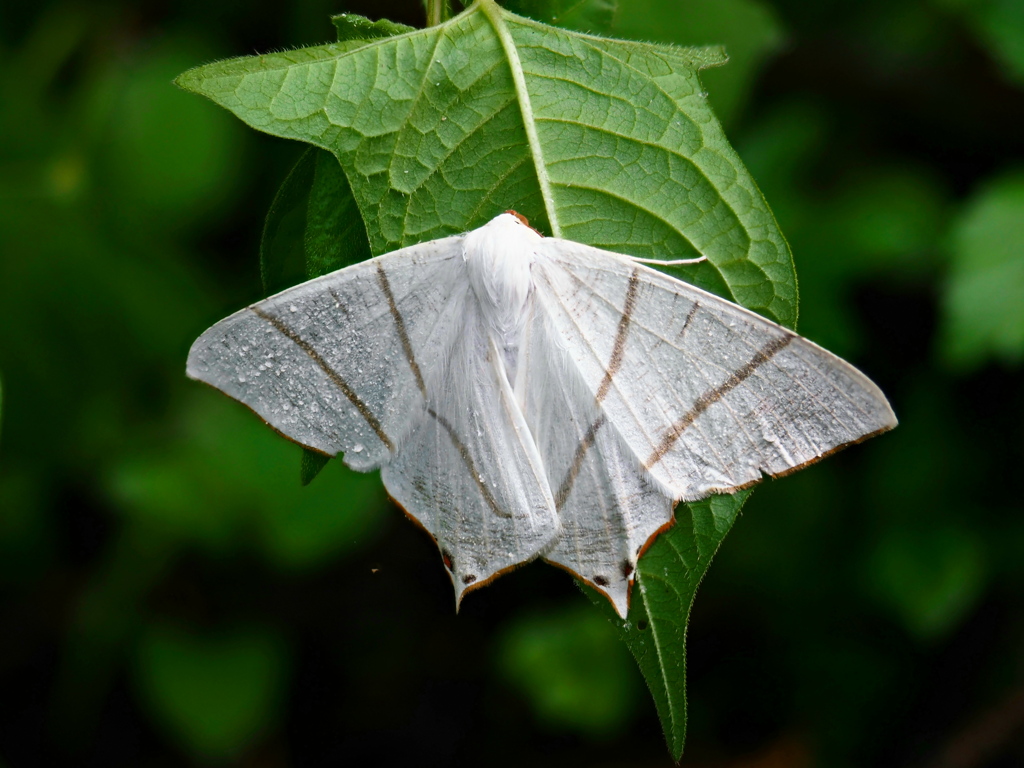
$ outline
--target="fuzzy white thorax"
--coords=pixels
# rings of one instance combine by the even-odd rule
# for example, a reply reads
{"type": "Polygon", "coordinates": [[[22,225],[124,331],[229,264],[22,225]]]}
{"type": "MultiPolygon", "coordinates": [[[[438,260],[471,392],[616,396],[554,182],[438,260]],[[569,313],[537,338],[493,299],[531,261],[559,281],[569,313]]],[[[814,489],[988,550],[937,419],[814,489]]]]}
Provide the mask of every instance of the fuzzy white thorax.
{"type": "Polygon", "coordinates": [[[532,284],[530,268],[535,258],[535,250],[542,237],[513,215],[505,212],[481,227],[466,234],[463,246],[470,284],[480,303],[486,323],[506,342],[512,342],[522,328],[532,284]]]}
{"type": "Polygon", "coordinates": [[[467,233],[463,245],[463,253],[471,287],[479,302],[485,323],[491,332],[491,336],[501,352],[509,383],[514,383],[518,366],[519,347],[528,312],[527,306],[532,290],[531,266],[536,257],[536,249],[542,237],[512,214],[505,213],[496,217],[482,227],[467,233]]]}

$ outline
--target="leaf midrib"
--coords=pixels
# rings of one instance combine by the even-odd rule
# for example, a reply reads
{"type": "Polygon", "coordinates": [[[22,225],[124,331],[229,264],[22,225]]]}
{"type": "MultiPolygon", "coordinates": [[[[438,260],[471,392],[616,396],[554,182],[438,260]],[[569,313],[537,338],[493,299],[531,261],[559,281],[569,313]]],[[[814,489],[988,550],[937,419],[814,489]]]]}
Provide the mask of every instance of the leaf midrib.
{"type": "Polygon", "coordinates": [[[548,172],[538,134],[529,93],[526,87],[525,76],[515,43],[504,20],[504,11],[492,0],[478,0],[475,4],[483,12],[490,22],[501,43],[512,75],[514,87],[519,103],[525,130],[552,237],[561,237],[561,228],[556,211],[548,172]]]}
{"type": "MultiPolygon", "coordinates": [[[[678,725],[676,714],[676,706],[673,699],[672,688],[667,674],[668,670],[662,650],[662,643],[660,639],[660,621],[656,621],[649,610],[647,612],[653,644],[658,661],[658,667],[664,690],[666,705],[668,709],[668,714],[672,722],[672,735],[676,740],[678,725]]],[[[682,603],[681,595],[667,579],[660,579],[656,574],[646,574],[641,571],[640,578],[641,591],[643,595],[646,609],[649,604],[647,588],[644,582],[647,577],[664,582],[679,598],[682,603]]],[[[685,725],[685,715],[683,721],[685,725]]]]}

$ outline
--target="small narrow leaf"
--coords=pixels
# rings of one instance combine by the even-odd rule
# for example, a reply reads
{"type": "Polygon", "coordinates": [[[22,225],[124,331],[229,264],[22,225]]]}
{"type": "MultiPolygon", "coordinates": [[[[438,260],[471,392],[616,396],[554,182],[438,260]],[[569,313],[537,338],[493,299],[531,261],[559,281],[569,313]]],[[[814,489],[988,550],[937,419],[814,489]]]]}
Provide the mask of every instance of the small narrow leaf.
{"type": "Polygon", "coordinates": [[[595,34],[608,32],[612,27],[616,12],[617,0],[509,0],[501,5],[514,13],[542,22],[563,28],[595,34]]]}
{"type": "Polygon", "coordinates": [[[265,220],[260,246],[260,264],[263,287],[266,295],[272,295],[305,279],[305,263],[304,240],[307,208],[315,171],[316,149],[308,148],[301,156],[278,189],[265,220]]]}
{"type": "MultiPolygon", "coordinates": [[[[370,257],[369,245],[363,223],[344,172],[333,155],[322,150],[310,149],[313,167],[311,187],[304,199],[306,210],[305,227],[302,239],[305,266],[302,280],[318,277],[370,257]]],[[[308,485],[327,464],[330,458],[303,448],[300,476],[303,485],[308,485]]]]}
{"type": "MultiPolygon", "coordinates": [[[[310,148],[301,157],[280,187],[268,213],[261,244],[261,271],[266,294],[271,294],[307,279],[311,279],[371,257],[365,227],[344,173],[333,156],[321,150],[310,148]]],[[[342,14],[331,17],[340,42],[377,39],[412,31],[412,27],[384,20],[374,22],[356,14],[342,14]]],[[[327,464],[330,458],[303,448],[300,472],[301,485],[308,485],[327,464]]]]}
{"type": "Polygon", "coordinates": [[[327,464],[331,457],[307,449],[303,449],[301,460],[300,473],[300,481],[303,486],[309,485],[327,464]]]}
{"type": "Polygon", "coordinates": [[[697,588],[717,550],[752,491],[748,490],[732,495],[713,496],[703,501],[678,506],[674,527],[659,536],[640,560],[628,620],[620,619],[605,597],[590,588],[583,588],[591,600],[603,610],[635,657],[654,699],[671,755],[678,761],[682,755],[687,723],[685,642],[690,613],[697,588]]]}
{"type": "Polygon", "coordinates": [[[331,17],[331,22],[335,26],[339,42],[350,40],[369,40],[383,38],[414,31],[415,28],[385,19],[374,21],[356,14],[342,13],[331,17]]]}
{"type": "MultiPolygon", "coordinates": [[[[293,167],[277,192],[266,217],[260,248],[261,275],[265,294],[271,295],[308,279],[306,239],[309,206],[316,173],[317,154],[326,154],[314,148],[308,148],[293,167]]],[[[309,485],[326,463],[328,458],[303,448],[300,470],[301,485],[309,485]]]]}
{"type": "Polygon", "coordinates": [[[371,257],[365,226],[342,168],[331,153],[313,149],[314,155],[313,183],[308,195],[304,238],[305,266],[305,280],[318,277],[371,257]]]}

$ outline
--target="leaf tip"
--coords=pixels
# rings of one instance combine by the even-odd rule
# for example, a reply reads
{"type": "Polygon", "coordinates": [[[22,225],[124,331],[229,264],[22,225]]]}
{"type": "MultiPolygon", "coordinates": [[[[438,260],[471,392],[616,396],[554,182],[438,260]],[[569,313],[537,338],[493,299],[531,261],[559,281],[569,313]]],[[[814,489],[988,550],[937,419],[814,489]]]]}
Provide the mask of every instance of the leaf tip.
{"type": "Polygon", "coordinates": [[[330,457],[304,448],[300,468],[300,481],[302,486],[308,486],[319,474],[329,461],[330,457]]]}
{"type": "Polygon", "coordinates": [[[173,80],[173,84],[185,91],[193,93],[201,93],[199,86],[200,79],[197,73],[203,67],[195,67],[180,74],[173,80]]]}
{"type": "Polygon", "coordinates": [[[694,65],[698,71],[714,67],[722,66],[728,63],[730,58],[724,45],[712,45],[692,49],[694,65]]]}

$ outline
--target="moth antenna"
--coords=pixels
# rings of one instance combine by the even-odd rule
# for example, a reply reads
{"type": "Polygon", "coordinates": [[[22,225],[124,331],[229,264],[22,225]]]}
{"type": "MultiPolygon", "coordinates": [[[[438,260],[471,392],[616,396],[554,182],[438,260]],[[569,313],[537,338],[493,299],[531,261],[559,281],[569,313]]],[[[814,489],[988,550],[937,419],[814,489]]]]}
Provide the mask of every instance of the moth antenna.
{"type": "Polygon", "coordinates": [[[666,261],[662,260],[637,257],[630,257],[633,261],[646,264],[665,266],[690,265],[707,261],[707,256],[699,256],[701,257],[690,259],[672,260],[666,261]]]}

